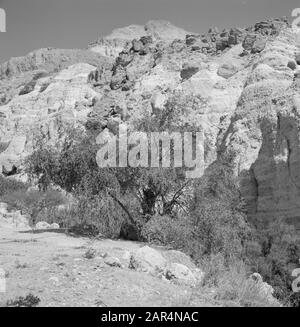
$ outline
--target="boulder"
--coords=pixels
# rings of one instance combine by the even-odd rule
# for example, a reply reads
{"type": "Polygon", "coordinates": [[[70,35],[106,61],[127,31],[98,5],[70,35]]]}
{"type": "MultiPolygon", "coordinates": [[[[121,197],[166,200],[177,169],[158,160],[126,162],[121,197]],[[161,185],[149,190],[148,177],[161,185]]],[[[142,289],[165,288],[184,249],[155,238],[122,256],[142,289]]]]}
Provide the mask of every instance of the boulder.
{"type": "Polygon", "coordinates": [[[121,260],[123,264],[127,267],[129,267],[131,256],[131,252],[127,250],[125,250],[122,255],[121,260]]]}
{"type": "Polygon", "coordinates": [[[111,79],[110,86],[112,90],[116,90],[122,87],[122,85],[126,83],[127,76],[126,74],[126,70],[121,66],[117,66],[114,71],[114,73],[111,79]]]}
{"type": "Polygon", "coordinates": [[[296,70],[297,66],[295,62],[293,61],[289,61],[287,65],[287,67],[291,69],[292,70],[296,70]]]}
{"type": "Polygon", "coordinates": [[[254,43],[251,50],[251,53],[259,53],[265,49],[266,43],[267,40],[264,38],[257,38],[254,43]]]}
{"type": "Polygon", "coordinates": [[[132,48],[134,52],[138,52],[142,51],[144,46],[142,42],[143,41],[137,40],[133,40],[132,44],[132,48]]]}
{"type": "Polygon", "coordinates": [[[255,42],[257,37],[256,34],[247,34],[242,44],[243,48],[247,51],[251,51],[255,42]]]}
{"type": "Polygon", "coordinates": [[[199,41],[200,40],[201,40],[199,35],[187,35],[186,38],[186,44],[187,46],[191,46],[195,45],[195,43],[199,41]]]}
{"type": "Polygon", "coordinates": [[[49,228],[52,229],[60,229],[60,228],[59,224],[55,223],[52,223],[49,228]]]}
{"type": "Polygon", "coordinates": [[[230,78],[231,77],[238,72],[238,68],[233,64],[229,63],[226,63],[219,67],[217,74],[222,77],[226,79],[230,78]]]}
{"type": "Polygon", "coordinates": [[[238,43],[238,39],[236,35],[229,35],[228,38],[228,45],[230,46],[239,44],[238,43]]]}
{"type": "Polygon", "coordinates": [[[147,246],[144,246],[137,251],[131,255],[129,268],[135,270],[145,272],[154,275],[162,276],[164,273],[167,265],[167,261],[162,255],[160,252],[147,246]]]}
{"type": "Polygon", "coordinates": [[[165,105],[167,100],[167,96],[163,94],[159,93],[155,93],[157,94],[154,94],[151,100],[152,113],[154,114],[158,114],[164,110],[165,109],[165,105]]]}
{"type": "Polygon", "coordinates": [[[192,50],[192,51],[196,51],[207,52],[211,51],[214,47],[212,42],[208,41],[208,38],[204,36],[203,37],[199,35],[187,35],[186,38],[185,43],[186,41],[186,46],[192,50]]]}
{"type": "Polygon", "coordinates": [[[172,263],[166,268],[165,275],[166,279],[180,283],[189,284],[187,285],[193,286],[197,283],[197,279],[193,273],[189,268],[182,264],[176,263],[172,263]]]}
{"type": "Polygon", "coordinates": [[[258,273],[254,273],[249,277],[249,281],[254,283],[253,284],[257,287],[258,292],[260,293],[261,297],[266,299],[270,304],[279,304],[277,300],[274,298],[273,293],[274,295],[274,290],[272,286],[265,282],[263,280],[262,276],[258,273]]]}
{"type": "Polygon", "coordinates": [[[259,22],[255,24],[254,29],[254,30],[256,33],[260,33],[261,35],[270,36],[278,35],[278,34],[282,28],[287,27],[289,24],[288,20],[285,16],[281,18],[272,19],[268,20],[259,22]]]}
{"type": "Polygon", "coordinates": [[[35,225],[35,229],[39,230],[43,230],[50,229],[51,227],[51,225],[46,222],[41,221],[43,222],[39,222],[35,225]]]}
{"type": "Polygon", "coordinates": [[[0,215],[3,215],[7,213],[7,211],[8,205],[5,203],[0,203],[0,215]]]}
{"type": "Polygon", "coordinates": [[[199,67],[197,67],[187,64],[185,64],[182,69],[180,75],[183,81],[184,81],[190,78],[194,75],[199,71],[199,67]]]}
{"type": "Polygon", "coordinates": [[[216,50],[218,51],[220,51],[218,50],[223,51],[229,46],[228,37],[225,37],[217,39],[216,44],[216,50]]]}
{"type": "Polygon", "coordinates": [[[178,263],[187,266],[192,271],[198,268],[196,266],[193,262],[191,258],[191,257],[180,251],[176,250],[167,250],[169,251],[165,251],[162,253],[169,263],[178,263]]]}
{"type": "Polygon", "coordinates": [[[109,257],[105,257],[104,261],[108,266],[122,268],[122,265],[119,259],[114,257],[108,256],[109,257]]]}
{"type": "MultiPolygon", "coordinates": [[[[168,265],[166,271],[170,277],[170,272],[172,272],[174,267],[175,269],[178,268],[178,271],[181,270],[182,266],[186,267],[192,273],[193,277],[193,278],[190,279],[191,283],[190,284],[196,283],[200,283],[203,279],[205,274],[202,270],[198,268],[192,260],[191,257],[180,251],[176,250],[169,250],[167,251],[161,252],[168,262],[168,265]],[[177,267],[177,263],[179,266],[177,267]],[[169,268],[171,267],[172,269],[169,268]]],[[[176,274],[174,275],[178,277],[177,279],[181,279],[176,274]]],[[[185,277],[184,276],[183,280],[187,278],[185,277]]],[[[167,275],[166,278],[168,279],[167,275]]],[[[175,276],[174,279],[176,280],[175,276]]]]}

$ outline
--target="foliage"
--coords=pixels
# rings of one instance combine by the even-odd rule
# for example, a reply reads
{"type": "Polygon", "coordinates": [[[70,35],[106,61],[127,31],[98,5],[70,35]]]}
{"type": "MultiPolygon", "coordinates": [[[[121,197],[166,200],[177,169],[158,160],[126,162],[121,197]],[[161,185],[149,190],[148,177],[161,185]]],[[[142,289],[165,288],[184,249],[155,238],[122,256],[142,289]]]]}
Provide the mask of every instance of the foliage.
{"type": "Polygon", "coordinates": [[[186,250],[184,251],[188,253],[188,240],[192,241],[192,227],[190,224],[188,219],[186,219],[175,217],[157,215],[149,219],[147,223],[143,225],[142,231],[142,235],[145,241],[162,245],[171,246],[176,249],[186,250]]]}
{"type": "Polygon", "coordinates": [[[246,263],[255,271],[261,274],[267,282],[274,287],[276,297],[285,303],[294,306],[299,306],[300,302],[299,294],[294,294],[291,287],[293,279],[292,275],[292,271],[299,266],[300,250],[300,236],[295,227],[286,223],[282,220],[276,220],[265,226],[258,226],[253,240],[246,245],[246,263]]]}
{"type": "Polygon", "coordinates": [[[272,300],[263,292],[261,290],[258,284],[254,283],[249,277],[248,269],[243,261],[233,258],[227,262],[222,255],[218,254],[210,257],[206,262],[201,262],[206,272],[205,277],[202,283],[202,287],[201,291],[205,294],[205,290],[214,287],[215,291],[214,298],[215,303],[225,306],[259,307],[275,306],[279,306],[276,300],[272,300]]]}
{"type": "MultiPolygon", "coordinates": [[[[61,147],[47,147],[43,143],[39,143],[35,151],[26,159],[26,171],[32,179],[36,179],[41,190],[46,190],[52,184],[58,185],[63,189],[74,194],[81,204],[85,201],[85,205],[96,205],[99,210],[97,204],[102,198],[102,208],[108,207],[104,202],[106,202],[109,206],[110,211],[105,213],[103,218],[107,218],[108,213],[116,211],[112,208],[111,201],[112,199],[117,212],[121,209],[131,224],[136,224],[137,217],[137,212],[141,212],[142,215],[152,215],[156,213],[158,200],[162,203],[161,209],[164,214],[171,214],[176,207],[186,205],[181,200],[186,184],[184,177],[181,171],[177,169],[163,169],[127,168],[118,169],[114,168],[99,168],[96,161],[96,157],[97,147],[92,139],[86,136],[69,134],[66,138],[61,147]],[[134,204],[135,212],[131,211],[132,204],[134,204]]],[[[102,212],[98,212],[98,218],[103,213],[103,209],[102,212]]],[[[86,217],[87,209],[82,217],[86,217]]]]}
{"type": "Polygon", "coordinates": [[[17,210],[21,210],[25,214],[29,215],[31,224],[35,225],[37,223],[39,215],[45,210],[48,211],[64,203],[65,199],[61,192],[52,189],[48,189],[47,191],[43,192],[35,190],[30,190],[26,192],[22,191],[15,191],[7,194],[1,199],[5,202],[12,208],[17,210]]]}
{"type": "Polygon", "coordinates": [[[0,197],[1,197],[12,192],[18,191],[22,191],[24,192],[28,187],[28,185],[27,184],[20,181],[18,181],[12,178],[6,178],[0,175],[0,197]]]}
{"type": "Polygon", "coordinates": [[[41,300],[36,296],[30,293],[25,297],[19,297],[14,300],[11,300],[7,301],[6,306],[9,307],[35,307],[39,304],[41,300]]]}

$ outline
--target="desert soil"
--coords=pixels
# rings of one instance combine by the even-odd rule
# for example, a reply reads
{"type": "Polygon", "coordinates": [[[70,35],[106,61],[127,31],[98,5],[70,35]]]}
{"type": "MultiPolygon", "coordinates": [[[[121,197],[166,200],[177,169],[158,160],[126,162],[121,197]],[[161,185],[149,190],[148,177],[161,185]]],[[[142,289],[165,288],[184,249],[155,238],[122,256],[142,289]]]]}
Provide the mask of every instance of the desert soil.
{"type": "MultiPolygon", "coordinates": [[[[0,304],[5,305],[6,301],[31,293],[41,299],[39,306],[96,306],[100,307],[111,306],[177,306],[194,304],[203,306],[207,304],[193,301],[192,298],[195,290],[190,287],[175,284],[170,281],[151,276],[145,273],[132,270],[128,268],[128,252],[133,252],[145,244],[120,240],[108,240],[108,239],[92,241],[86,238],[76,238],[57,231],[34,232],[17,230],[10,228],[0,227],[0,268],[6,272],[6,293],[0,293],[0,304]],[[102,257],[106,254],[118,258],[123,264],[122,268],[108,266],[102,257]],[[84,253],[91,247],[97,250],[97,255],[91,259],[85,258],[84,253]]],[[[163,247],[158,250],[164,251],[163,247]]]]}

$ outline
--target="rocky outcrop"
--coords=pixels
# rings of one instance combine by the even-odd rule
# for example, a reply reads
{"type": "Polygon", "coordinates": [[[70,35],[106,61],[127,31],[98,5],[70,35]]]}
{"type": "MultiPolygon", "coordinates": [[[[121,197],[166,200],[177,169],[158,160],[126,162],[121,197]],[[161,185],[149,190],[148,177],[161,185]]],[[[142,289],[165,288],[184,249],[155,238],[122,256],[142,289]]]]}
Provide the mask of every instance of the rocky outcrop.
{"type": "Polygon", "coordinates": [[[157,275],[159,276],[163,275],[167,265],[167,261],[162,255],[160,252],[153,249],[147,246],[144,246],[137,251],[131,255],[129,268],[139,271],[145,272],[153,275],[157,275]]]}
{"type": "Polygon", "coordinates": [[[204,132],[205,168],[216,162],[221,163],[232,157],[234,172],[240,176],[243,193],[247,201],[249,213],[253,217],[265,218],[279,216],[294,218],[300,216],[299,206],[298,139],[298,87],[300,74],[298,32],[290,28],[286,19],[277,19],[258,23],[248,28],[235,28],[219,31],[214,27],[205,34],[192,34],[163,21],[152,21],[143,26],[135,25],[115,30],[112,34],[91,44],[88,50],[72,50],[44,49],[36,51],[24,57],[12,59],[0,67],[0,166],[5,173],[12,174],[18,171],[24,157],[32,151],[36,132],[51,144],[58,144],[70,124],[96,135],[104,130],[117,134],[119,123],[126,123],[130,131],[141,127],[149,117],[159,117],[172,111],[174,128],[182,129],[187,128],[204,132]]]}
{"type": "Polygon", "coordinates": [[[197,268],[190,258],[182,252],[172,250],[161,252],[147,246],[145,246],[130,255],[129,268],[132,269],[150,274],[154,276],[160,277],[178,284],[182,284],[190,286],[194,286],[201,282],[204,276],[204,273],[201,269],[197,268]]]}
{"type": "MultiPolygon", "coordinates": [[[[134,40],[138,41],[142,38],[150,38],[158,42],[160,41],[170,43],[176,39],[184,39],[188,33],[184,30],[173,25],[169,21],[159,20],[157,21],[149,21],[145,26],[137,25],[131,25],[127,27],[114,30],[109,36],[99,38],[99,39],[89,45],[89,49],[100,54],[109,58],[115,59],[126,47],[130,43],[134,40]]],[[[138,46],[137,42],[134,46],[138,46]]]]}
{"type": "Polygon", "coordinates": [[[68,67],[68,66],[79,63],[85,63],[96,66],[101,66],[108,59],[92,51],[86,50],[46,48],[34,51],[23,57],[12,58],[8,61],[0,65],[0,80],[11,77],[15,78],[21,74],[38,70],[43,70],[50,74],[50,73],[57,72],[68,67]]]}
{"type": "Polygon", "coordinates": [[[96,67],[83,63],[79,63],[71,66],[61,71],[57,74],[53,76],[42,77],[36,80],[33,88],[31,92],[18,94],[7,104],[0,107],[0,137],[1,143],[7,144],[5,150],[0,153],[0,167],[9,171],[15,166],[19,166],[23,158],[32,151],[33,147],[34,139],[38,134],[43,136],[47,142],[54,143],[58,141],[64,134],[65,129],[71,125],[84,123],[88,114],[99,95],[88,85],[88,78],[91,72],[95,71],[96,67]]]}
{"type": "Polygon", "coordinates": [[[294,70],[289,67],[289,62],[294,59],[298,51],[297,32],[290,29],[283,29],[273,41],[267,43],[265,50],[254,62],[252,71],[249,75],[237,106],[235,113],[232,117],[230,126],[225,136],[219,144],[219,148],[222,153],[219,159],[220,160],[233,153],[236,173],[242,177],[243,194],[247,201],[249,214],[253,217],[264,220],[278,217],[289,218],[300,218],[299,197],[299,135],[298,131],[299,125],[298,120],[298,79],[294,78],[294,70]]]}

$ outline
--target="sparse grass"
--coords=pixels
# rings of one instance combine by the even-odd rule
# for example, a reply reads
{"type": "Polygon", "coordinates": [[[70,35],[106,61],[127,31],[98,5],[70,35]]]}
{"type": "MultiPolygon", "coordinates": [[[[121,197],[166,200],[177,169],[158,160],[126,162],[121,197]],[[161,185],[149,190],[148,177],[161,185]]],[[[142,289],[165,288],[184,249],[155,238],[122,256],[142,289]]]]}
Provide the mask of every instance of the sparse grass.
{"type": "Polygon", "coordinates": [[[261,290],[260,286],[252,281],[248,276],[246,267],[243,261],[233,260],[228,264],[226,264],[224,259],[219,255],[208,258],[206,262],[205,273],[206,271],[205,277],[200,287],[199,294],[204,295],[218,306],[258,307],[279,306],[279,304],[274,298],[274,300],[269,297],[261,290]]]}
{"type": "Polygon", "coordinates": [[[97,251],[93,248],[88,248],[84,254],[84,258],[88,259],[92,259],[95,258],[95,257],[97,253],[97,251]]]}
{"type": "Polygon", "coordinates": [[[60,258],[65,258],[70,256],[67,254],[58,254],[54,256],[53,255],[52,260],[55,261],[62,259],[60,258]]]}
{"type": "Polygon", "coordinates": [[[24,193],[25,192],[29,185],[25,183],[18,181],[15,180],[11,178],[6,178],[0,175],[0,200],[4,196],[13,192],[20,191],[24,193]]]}
{"type": "Polygon", "coordinates": [[[25,297],[21,297],[21,296],[13,300],[9,300],[6,302],[6,306],[9,307],[36,307],[40,302],[41,301],[39,297],[35,296],[34,295],[30,293],[25,297]]]}
{"type": "Polygon", "coordinates": [[[25,240],[26,239],[21,240],[15,239],[9,242],[12,243],[20,243],[24,244],[29,243],[35,243],[39,241],[35,239],[31,239],[25,240]]]}
{"type": "Polygon", "coordinates": [[[18,260],[16,260],[15,263],[15,268],[18,269],[24,269],[29,268],[29,264],[25,263],[22,263],[18,260]]]}

